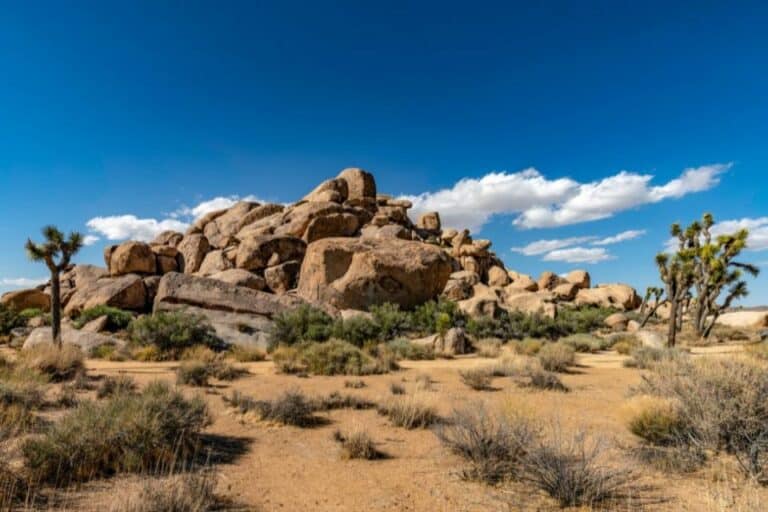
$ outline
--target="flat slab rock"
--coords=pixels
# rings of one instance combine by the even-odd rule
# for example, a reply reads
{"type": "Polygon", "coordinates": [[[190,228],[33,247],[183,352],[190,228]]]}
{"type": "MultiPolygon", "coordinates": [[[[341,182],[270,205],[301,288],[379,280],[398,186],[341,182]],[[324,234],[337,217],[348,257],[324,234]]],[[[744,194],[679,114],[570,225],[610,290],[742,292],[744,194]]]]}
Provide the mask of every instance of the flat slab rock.
{"type": "MultiPolygon", "coordinates": [[[[119,347],[124,345],[125,341],[119,338],[114,337],[92,332],[84,331],[62,326],[62,343],[76,345],[86,354],[96,347],[107,344],[112,344],[119,347]]],[[[52,343],[52,331],[50,327],[41,327],[33,330],[24,342],[22,349],[28,349],[38,345],[52,343]]]]}

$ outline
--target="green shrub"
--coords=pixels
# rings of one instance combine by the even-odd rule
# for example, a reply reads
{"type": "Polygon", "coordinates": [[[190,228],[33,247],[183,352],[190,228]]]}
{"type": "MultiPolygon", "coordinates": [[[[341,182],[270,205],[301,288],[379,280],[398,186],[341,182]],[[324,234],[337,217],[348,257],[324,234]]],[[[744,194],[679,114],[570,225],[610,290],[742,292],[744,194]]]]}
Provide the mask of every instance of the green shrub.
{"type": "Polygon", "coordinates": [[[541,368],[532,368],[527,372],[528,381],[527,386],[538,389],[552,391],[568,392],[569,389],[556,374],[541,368]]]}
{"type": "Polygon", "coordinates": [[[357,347],[361,347],[370,342],[384,341],[378,325],[371,319],[361,315],[345,319],[339,319],[333,324],[332,331],[332,336],[337,339],[345,341],[357,347]]]}
{"type": "Polygon", "coordinates": [[[291,345],[306,341],[325,341],[330,337],[333,320],[327,313],[308,305],[303,305],[294,310],[277,314],[273,318],[273,324],[269,336],[269,344],[268,348],[270,352],[279,345],[291,345]]]}
{"type": "Polygon", "coordinates": [[[528,356],[532,356],[538,354],[544,343],[544,342],[538,339],[527,338],[515,343],[512,346],[514,350],[517,354],[528,356]]]}
{"type": "Polygon", "coordinates": [[[216,336],[213,328],[203,316],[190,314],[182,311],[175,312],[160,312],[153,315],[139,318],[132,321],[129,327],[129,333],[132,341],[141,346],[155,346],[159,350],[161,358],[170,359],[177,359],[184,350],[195,345],[201,345],[216,350],[221,350],[225,348],[223,341],[216,336]]]}
{"type": "Polygon", "coordinates": [[[458,307],[457,303],[441,298],[436,301],[428,301],[417,307],[410,313],[410,326],[414,333],[423,336],[438,333],[451,327],[463,327],[467,322],[467,317],[458,307]]]}
{"type": "Polygon", "coordinates": [[[188,399],[162,382],[153,382],[139,394],[122,393],[113,395],[103,402],[82,402],[70,413],[51,425],[41,437],[29,439],[21,446],[27,468],[35,478],[56,485],[64,485],[123,472],[150,471],[158,467],[182,466],[198,446],[198,434],[210,421],[204,401],[200,398],[188,399]]]}
{"type": "Polygon", "coordinates": [[[259,414],[262,419],[268,421],[274,421],[282,424],[303,427],[314,426],[317,422],[317,418],[313,416],[313,406],[303,393],[297,390],[289,390],[280,395],[277,399],[270,401],[254,401],[252,406],[259,414]]]}
{"type": "Polygon", "coordinates": [[[127,328],[133,319],[133,315],[129,312],[117,308],[104,305],[100,305],[91,308],[85,309],[77,318],[73,323],[74,327],[79,329],[91,321],[103,316],[107,316],[107,329],[113,331],[127,328]]]}
{"type": "Polygon", "coordinates": [[[84,355],[77,345],[63,344],[61,348],[52,343],[42,343],[21,351],[18,361],[21,366],[35,370],[46,375],[52,380],[58,382],[72,379],[79,373],[84,372],[84,355]]]}
{"type": "Polygon", "coordinates": [[[44,325],[49,326],[51,323],[51,315],[39,308],[28,308],[23,310],[19,314],[19,316],[24,319],[25,323],[28,323],[30,319],[41,317],[44,325]]]}
{"type": "Polygon", "coordinates": [[[650,396],[639,396],[634,398],[628,407],[630,411],[627,423],[629,430],[634,434],[652,445],[663,446],[671,445],[681,442],[681,439],[691,430],[681,416],[677,408],[671,400],[650,396]]]}
{"type": "Polygon", "coordinates": [[[207,512],[215,510],[221,510],[225,500],[220,499],[215,493],[217,477],[215,473],[209,470],[195,470],[159,478],[154,475],[143,478],[138,488],[131,488],[127,493],[119,495],[119,499],[114,499],[109,512],[207,512]]]}
{"type": "Polygon", "coordinates": [[[563,343],[573,348],[576,352],[583,353],[593,353],[605,349],[607,346],[607,341],[587,333],[575,333],[560,339],[559,342],[563,343]]]}
{"type": "Polygon", "coordinates": [[[568,367],[574,364],[575,360],[575,352],[573,348],[560,342],[556,343],[547,343],[541,348],[537,355],[542,367],[547,371],[562,372],[566,371],[568,367]]]}
{"type": "Polygon", "coordinates": [[[649,369],[660,362],[678,359],[687,357],[687,353],[675,348],[665,348],[659,349],[651,347],[639,346],[630,352],[631,357],[623,362],[625,367],[643,369],[649,369]]]}
{"type": "Polygon", "coordinates": [[[331,340],[324,343],[312,343],[302,348],[301,357],[306,365],[308,371],[317,375],[363,375],[379,373],[384,373],[389,370],[379,367],[374,359],[355,346],[340,340],[331,340]]]}
{"type": "Polygon", "coordinates": [[[392,351],[397,359],[416,360],[431,360],[435,359],[434,349],[428,345],[417,344],[403,338],[398,338],[387,343],[387,347],[392,351]]]}
{"type": "Polygon", "coordinates": [[[401,311],[399,305],[390,303],[386,303],[381,305],[371,307],[370,311],[372,315],[373,322],[376,326],[378,330],[378,335],[377,339],[384,341],[392,340],[407,333],[411,328],[411,321],[410,316],[407,312],[401,311]]]}
{"type": "Polygon", "coordinates": [[[42,406],[44,402],[43,385],[46,381],[46,377],[35,371],[22,368],[15,368],[11,366],[7,366],[0,369],[0,441],[33,430],[39,423],[34,411],[42,406]]]}
{"type": "Polygon", "coordinates": [[[0,335],[7,335],[15,328],[25,326],[27,319],[1,303],[0,305],[0,335]]]}
{"type": "Polygon", "coordinates": [[[553,340],[573,334],[590,332],[601,327],[604,319],[615,310],[588,306],[575,308],[565,308],[559,311],[555,318],[550,318],[544,315],[502,311],[496,318],[482,317],[470,319],[467,325],[467,332],[475,338],[484,338],[493,337],[503,339],[545,338],[553,340]]]}
{"type": "Polygon", "coordinates": [[[176,380],[177,384],[201,387],[208,386],[208,379],[210,375],[208,363],[201,361],[185,361],[177,368],[176,375],[176,380]]]}

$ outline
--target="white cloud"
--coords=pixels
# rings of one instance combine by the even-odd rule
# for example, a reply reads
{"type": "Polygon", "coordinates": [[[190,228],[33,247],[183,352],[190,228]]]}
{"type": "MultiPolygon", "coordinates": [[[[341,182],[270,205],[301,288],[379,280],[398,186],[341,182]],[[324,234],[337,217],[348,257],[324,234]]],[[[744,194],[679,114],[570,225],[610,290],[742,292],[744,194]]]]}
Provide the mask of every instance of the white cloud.
{"type": "Polygon", "coordinates": [[[670,198],[677,198],[711,188],[719,182],[719,175],[731,167],[731,163],[708,165],[696,168],[685,169],[679,177],[659,186],[651,186],[652,176],[625,171],[590,183],[581,183],[569,178],[548,179],[532,167],[516,173],[494,172],[479,178],[464,178],[448,189],[401,197],[413,202],[413,215],[429,211],[440,211],[444,225],[477,231],[495,215],[518,215],[513,224],[523,228],[540,228],[560,226],[606,218],[620,211],[670,198]]]}
{"type": "Polygon", "coordinates": [[[610,236],[594,242],[591,244],[600,246],[605,245],[610,245],[637,238],[645,234],[647,232],[644,230],[628,230],[618,234],[614,236],[610,236]]]}
{"type": "Polygon", "coordinates": [[[183,231],[187,229],[190,224],[174,219],[166,219],[159,221],[157,219],[149,218],[140,219],[133,215],[117,215],[119,216],[97,217],[89,220],[86,225],[91,230],[104,236],[109,240],[129,240],[150,241],[161,232],[168,230],[183,231]]]}
{"type": "Polygon", "coordinates": [[[571,263],[597,263],[612,259],[614,258],[603,248],[570,247],[572,248],[554,250],[546,254],[543,258],[544,261],[559,261],[571,263]]]}
{"type": "Polygon", "coordinates": [[[514,248],[511,250],[528,256],[534,256],[581,243],[587,242],[596,238],[593,236],[583,236],[581,237],[575,237],[560,239],[540,240],[530,243],[523,247],[514,248]]]}
{"type": "Polygon", "coordinates": [[[86,235],[83,239],[83,243],[85,246],[89,246],[94,244],[100,240],[100,237],[93,235],[86,235]]]}
{"type": "MultiPolygon", "coordinates": [[[[127,240],[150,241],[163,231],[170,230],[184,232],[194,220],[210,212],[228,208],[240,201],[264,202],[252,195],[241,197],[233,195],[228,197],[220,196],[200,203],[192,207],[184,206],[173,212],[166,218],[160,220],[153,218],[139,218],[131,214],[91,218],[86,224],[90,231],[103,236],[110,241],[127,240]]],[[[90,245],[101,239],[94,234],[88,234],[84,241],[85,245],[90,245]]]]}
{"type": "Polygon", "coordinates": [[[23,277],[19,278],[0,278],[0,286],[9,287],[18,287],[22,288],[27,287],[34,287],[47,282],[49,280],[46,278],[26,278],[23,277]]]}

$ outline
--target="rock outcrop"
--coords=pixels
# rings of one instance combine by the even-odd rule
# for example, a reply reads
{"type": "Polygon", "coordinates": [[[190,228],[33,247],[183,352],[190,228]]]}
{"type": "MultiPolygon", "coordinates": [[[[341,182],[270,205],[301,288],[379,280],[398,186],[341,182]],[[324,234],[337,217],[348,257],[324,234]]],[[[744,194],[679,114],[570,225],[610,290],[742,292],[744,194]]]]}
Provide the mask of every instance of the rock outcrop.
{"type": "Polygon", "coordinates": [[[50,295],[38,289],[33,288],[8,292],[4,294],[0,298],[0,304],[18,312],[31,308],[38,308],[47,311],[50,309],[50,295]]]}

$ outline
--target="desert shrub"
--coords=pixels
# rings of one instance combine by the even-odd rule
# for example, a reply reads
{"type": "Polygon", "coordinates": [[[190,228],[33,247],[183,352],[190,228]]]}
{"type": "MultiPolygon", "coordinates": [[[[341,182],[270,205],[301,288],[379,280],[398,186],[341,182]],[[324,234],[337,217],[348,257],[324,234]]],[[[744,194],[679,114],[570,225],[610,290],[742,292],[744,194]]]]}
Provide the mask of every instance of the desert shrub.
{"type": "Polygon", "coordinates": [[[389,387],[391,395],[403,395],[407,392],[406,391],[404,386],[400,384],[395,382],[391,382],[389,387]]]}
{"type": "Polygon", "coordinates": [[[587,333],[577,333],[562,338],[558,341],[573,348],[576,352],[583,353],[593,353],[607,348],[607,341],[587,333]]]}
{"type": "Polygon", "coordinates": [[[133,319],[133,315],[129,312],[117,308],[104,305],[100,305],[83,310],[81,314],[74,320],[73,325],[75,328],[79,329],[89,322],[103,316],[107,316],[107,330],[118,330],[127,328],[133,319]]]}
{"type": "Polygon", "coordinates": [[[288,390],[272,401],[252,401],[250,407],[258,413],[263,421],[273,421],[281,424],[302,427],[312,426],[317,424],[317,419],[313,414],[314,409],[310,400],[299,390],[288,390]]]}
{"type": "Polygon", "coordinates": [[[393,352],[396,358],[410,360],[431,360],[435,359],[435,355],[434,350],[431,346],[413,343],[406,339],[402,338],[398,338],[387,343],[387,347],[393,352]]]}
{"type": "Polygon", "coordinates": [[[46,375],[53,381],[59,382],[72,379],[79,373],[84,372],[84,355],[78,346],[70,344],[65,344],[60,347],[52,343],[42,343],[21,351],[19,355],[19,364],[24,367],[35,370],[46,375]]]}
{"type": "Polygon", "coordinates": [[[226,381],[231,381],[239,378],[248,373],[248,371],[231,364],[226,361],[219,355],[209,366],[209,375],[219,380],[226,381]]]}
{"type": "Polygon", "coordinates": [[[768,371],[765,367],[747,360],[729,359],[701,359],[677,358],[656,363],[639,388],[639,392],[672,401],[676,406],[680,424],[684,427],[684,436],[679,434],[677,444],[687,448],[692,447],[701,451],[723,451],[734,455],[744,473],[759,481],[768,480],[768,371]]]}
{"type": "Polygon", "coordinates": [[[605,446],[597,442],[589,441],[584,432],[577,432],[572,435],[564,435],[556,425],[551,436],[537,438],[528,446],[521,473],[521,480],[541,489],[557,500],[561,506],[592,506],[607,502],[616,503],[626,502],[627,498],[636,494],[635,484],[636,475],[627,468],[615,465],[609,465],[604,462],[605,446]]]}
{"type": "Polygon", "coordinates": [[[137,385],[133,378],[125,375],[119,375],[115,377],[108,376],[103,379],[97,390],[97,398],[102,399],[118,394],[127,394],[136,393],[137,385]]]}
{"type": "Polygon", "coordinates": [[[199,361],[211,363],[216,360],[218,354],[206,346],[200,345],[196,345],[185,349],[180,353],[179,359],[183,361],[199,361]]]}
{"type": "Polygon", "coordinates": [[[462,457],[469,465],[461,474],[466,479],[494,483],[517,476],[520,465],[528,447],[536,437],[538,432],[532,423],[520,417],[511,418],[490,414],[481,403],[462,409],[454,410],[450,417],[435,429],[438,440],[452,452],[462,457]]]}
{"type": "Polygon", "coordinates": [[[357,410],[370,409],[376,407],[375,403],[354,395],[343,395],[338,392],[333,392],[326,396],[314,398],[310,402],[313,411],[327,411],[339,409],[353,409],[357,410]]]}
{"type": "Polygon", "coordinates": [[[291,374],[298,374],[306,372],[306,366],[301,358],[301,351],[296,346],[279,346],[271,353],[271,357],[276,368],[280,373],[291,374]]]}
{"type": "Polygon", "coordinates": [[[181,463],[197,448],[199,431],[210,422],[204,401],[200,398],[188,399],[161,381],[149,384],[140,394],[118,393],[101,402],[83,401],[70,413],[48,427],[41,437],[29,439],[21,446],[28,470],[38,479],[57,485],[67,484],[122,472],[140,472],[181,463]]]}
{"type": "Polygon", "coordinates": [[[8,335],[14,328],[25,326],[27,319],[23,317],[8,307],[0,303],[0,335],[8,335]]]}
{"type": "Polygon", "coordinates": [[[49,326],[51,323],[51,315],[39,308],[26,308],[18,313],[19,317],[21,317],[27,325],[31,319],[36,318],[41,318],[43,325],[49,326]]]}
{"type": "Polygon", "coordinates": [[[228,354],[238,362],[258,362],[266,360],[266,353],[262,350],[256,347],[247,347],[239,345],[232,345],[228,350],[228,354]]]}
{"type": "Polygon", "coordinates": [[[208,386],[208,379],[210,375],[208,363],[201,361],[185,361],[177,368],[176,375],[176,380],[177,384],[203,387],[208,386]]]}
{"type": "Polygon", "coordinates": [[[221,350],[225,348],[224,342],[217,337],[213,328],[203,316],[191,314],[181,311],[174,312],[161,312],[136,319],[132,321],[129,327],[129,333],[132,341],[140,346],[152,346],[157,347],[160,359],[177,359],[185,349],[198,345],[205,346],[214,350],[221,350]]]}
{"type": "Polygon", "coordinates": [[[558,375],[552,372],[539,368],[531,368],[526,375],[528,379],[527,386],[539,389],[553,391],[568,392],[569,388],[563,383],[558,375]]]}
{"type": "Polygon", "coordinates": [[[631,432],[645,441],[653,445],[662,446],[676,444],[688,433],[689,427],[682,418],[677,407],[671,400],[652,396],[636,396],[626,407],[628,413],[627,426],[631,432]]]}
{"type": "Polygon", "coordinates": [[[502,311],[496,318],[484,317],[470,319],[467,325],[467,332],[475,338],[495,337],[502,339],[546,338],[552,340],[578,333],[588,333],[602,326],[603,320],[615,311],[611,309],[601,308],[590,306],[584,306],[575,308],[565,308],[559,311],[555,319],[544,315],[502,311]]]}
{"type": "Polygon", "coordinates": [[[410,329],[411,322],[409,313],[401,311],[399,305],[390,303],[370,307],[373,322],[378,330],[376,339],[384,341],[392,340],[407,333],[410,329]]]}
{"type": "Polygon", "coordinates": [[[39,423],[33,412],[44,404],[43,385],[47,380],[44,376],[33,370],[5,366],[0,371],[0,441],[33,430],[39,423]]]}
{"type": "Polygon", "coordinates": [[[269,334],[269,344],[268,348],[270,352],[279,345],[291,345],[306,341],[325,341],[330,337],[333,320],[328,314],[316,308],[307,305],[303,305],[294,310],[280,313],[274,316],[272,329],[269,334]]]}
{"type": "Polygon", "coordinates": [[[375,460],[383,457],[383,454],[376,448],[375,444],[368,433],[364,430],[360,429],[356,429],[346,435],[339,430],[335,431],[333,437],[341,446],[341,457],[344,459],[354,459],[375,460]]]}
{"type": "Polygon", "coordinates": [[[124,361],[127,357],[125,351],[118,349],[116,345],[112,343],[106,343],[93,347],[89,352],[89,357],[95,359],[101,359],[113,361],[124,361]]]}
{"type": "Polygon", "coordinates": [[[142,479],[141,484],[138,488],[118,495],[117,499],[113,500],[109,512],[207,512],[220,509],[221,501],[215,493],[216,481],[216,474],[209,470],[198,470],[190,472],[186,472],[160,477],[153,476],[142,479]]]}
{"type": "Polygon", "coordinates": [[[615,343],[611,348],[619,354],[624,355],[628,355],[639,346],[634,344],[627,340],[620,340],[615,343]]]}
{"type": "Polygon", "coordinates": [[[356,389],[360,389],[366,387],[366,383],[362,380],[357,379],[359,380],[345,380],[344,382],[344,386],[345,388],[356,389]]]}
{"type": "Polygon", "coordinates": [[[414,395],[407,397],[391,398],[377,408],[379,414],[387,416],[393,425],[407,429],[426,428],[438,422],[440,419],[434,407],[428,403],[418,395],[414,395]]]}
{"type": "Polygon", "coordinates": [[[493,389],[491,388],[492,378],[492,374],[487,368],[471,368],[473,369],[463,370],[459,372],[462,382],[471,389],[479,391],[493,389]]]}
{"type": "Polygon", "coordinates": [[[414,333],[424,336],[437,333],[452,327],[463,327],[467,322],[467,316],[458,308],[457,303],[441,298],[436,301],[428,301],[415,308],[410,315],[410,324],[414,333]]]}
{"type": "Polygon", "coordinates": [[[135,360],[145,362],[164,360],[167,356],[161,352],[157,346],[153,345],[147,345],[149,346],[135,347],[130,350],[130,357],[135,360]]]}
{"type": "Polygon", "coordinates": [[[745,351],[751,356],[763,360],[768,360],[768,342],[761,342],[748,345],[745,347],[745,351]]]}
{"type": "Polygon", "coordinates": [[[538,339],[530,338],[526,338],[518,342],[514,342],[512,346],[514,350],[517,354],[528,356],[532,356],[537,354],[542,347],[544,342],[538,339]]]}
{"type": "Polygon", "coordinates": [[[537,355],[542,367],[547,371],[562,372],[566,371],[568,367],[574,364],[575,360],[575,352],[573,348],[560,342],[556,343],[547,343],[541,348],[537,355]]]}
{"type": "Polygon", "coordinates": [[[475,343],[475,349],[477,357],[488,358],[496,358],[501,355],[502,347],[502,340],[495,338],[485,338],[475,343]]]}
{"type": "Polygon", "coordinates": [[[363,347],[366,343],[383,341],[384,339],[378,326],[373,319],[361,315],[352,317],[347,319],[339,319],[334,323],[331,331],[333,338],[342,340],[357,347],[363,347]]]}
{"type": "Polygon", "coordinates": [[[673,360],[687,357],[687,353],[675,348],[664,348],[660,349],[651,347],[639,346],[630,352],[631,357],[623,362],[625,367],[643,369],[649,369],[662,361],[673,360]]]}
{"type": "Polygon", "coordinates": [[[294,347],[281,347],[273,352],[272,357],[278,370],[284,373],[295,373],[308,372],[319,375],[365,375],[385,373],[392,368],[393,361],[372,357],[357,347],[341,340],[332,339],[326,342],[302,344],[294,347]]]}
{"type": "Polygon", "coordinates": [[[22,472],[10,467],[4,460],[0,464],[0,510],[6,511],[19,510],[35,510],[36,500],[37,496],[35,492],[35,488],[22,472]]]}

